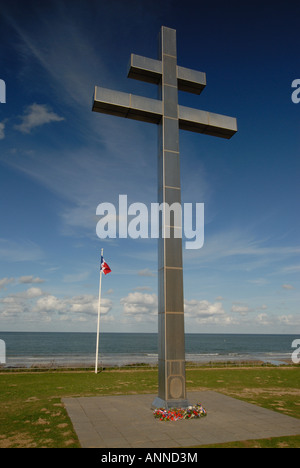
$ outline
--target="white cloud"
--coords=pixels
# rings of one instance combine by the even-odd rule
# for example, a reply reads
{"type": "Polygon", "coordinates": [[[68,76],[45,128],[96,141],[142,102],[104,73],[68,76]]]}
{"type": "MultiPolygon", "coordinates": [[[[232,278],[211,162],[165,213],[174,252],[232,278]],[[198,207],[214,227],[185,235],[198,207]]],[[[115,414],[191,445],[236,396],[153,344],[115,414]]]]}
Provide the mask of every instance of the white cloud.
{"type": "Polygon", "coordinates": [[[286,314],[288,315],[282,315],[278,317],[278,320],[281,325],[291,326],[294,330],[295,328],[300,326],[300,318],[299,314],[295,316],[296,315],[290,314],[286,314]]]}
{"type": "Polygon", "coordinates": [[[205,324],[220,324],[227,325],[235,322],[234,321],[233,318],[226,314],[221,302],[214,302],[212,303],[206,300],[184,300],[185,317],[189,320],[194,320],[198,323],[205,324]]]}
{"type": "Polygon", "coordinates": [[[137,321],[153,319],[153,317],[157,315],[158,305],[157,295],[153,293],[154,294],[142,293],[137,291],[133,293],[129,293],[126,297],[120,299],[120,303],[123,305],[124,315],[134,317],[137,321]]]}
{"type": "Polygon", "coordinates": [[[269,315],[265,313],[260,313],[262,314],[258,314],[254,321],[260,325],[264,326],[268,326],[272,325],[274,321],[269,315]]]}
{"type": "Polygon", "coordinates": [[[231,312],[238,313],[242,316],[246,316],[248,313],[256,311],[264,310],[268,309],[268,306],[265,304],[260,305],[262,306],[250,307],[246,304],[236,302],[235,304],[234,302],[231,308],[231,312]]]}
{"type": "Polygon", "coordinates": [[[13,320],[14,322],[25,312],[25,308],[22,299],[14,296],[9,296],[2,299],[0,299],[0,316],[3,326],[3,319],[13,320]]]}
{"type": "MultiPolygon", "coordinates": [[[[230,324],[235,322],[233,318],[226,314],[221,302],[214,302],[212,303],[206,300],[185,300],[184,305],[185,317],[190,323],[194,321],[201,324],[230,324]]],[[[158,304],[157,294],[144,293],[136,291],[137,292],[130,293],[125,297],[123,297],[120,301],[123,306],[124,315],[133,318],[137,321],[152,321],[157,318],[158,304]]]]}
{"type": "Polygon", "coordinates": [[[284,284],[283,283],[282,288],[288,290],[293,290],[294,288],[292,285],[288,284],[284,284]]]}
{"type": "Polygon", "coordinates": [[[25,276],[21,276],[19,279],[19,283],[25,284],[36,283],[44,283],[45,280],[42,279],[38,277],[34,277],[33,275],[29,275],[25,276]]]}
{"type": "Polygon", "coordinates": [[[59,116],[48,108],[47,105],[43,105],[34,103],[26,108],[24,115],[20,117],[22,121],[20,125],[15,125],[15,128],[23,133],[30,134],[31,130],[37,127],[53,122],[58,122],[64,120],[64,118],[59,116]]]}
{"type": "Polygon", "coordinates": [[[247,313],[251,311],[250,307],[246,305],[238,304],[233,304],[230,311],[238,313],[242,315],[246,315],[247,313]]]}
{"type": "Polygon", "coordinates": [[[7,285],[13,282],[14,282],[14,278],[9,278],[5,277],[5,278],[0,279],[0,290],[5,288],[7,285]]]}
{"type": "Polygon", "coordinates": [[[4,122],[0,122],[0,140],[4,139],[5,137],[5,124],[4,122]]]}
{"type": "MultiPolygon", "coordinates": [[[[98,309],[98,298],[93,295],[83,295],[60,299],[53,295],[48,295],[37,300],[34,308],[34,312],[62,313],[68,315],[71,320],[75,314],[92,315],[96,316],[98,309]]],[[[106,315],[111,309],[112,305],[112,301],[103,297],[101,300],[101,315],[106,315]]]]}
{"type": "Polygon", "coordinates": [[[64,301],[59,299],[56,297],[52,295],[48,295],[39,299],[38,299],[34,308],[34,312],[63,312],[65,309],[64,305],[64,301]]]}
{"type": "Polygon", "coordinates": [[[43,295],[43,291],[39,288],[34,287],[30,287],[26,292],[27,297],[30,298],[34,298],[39,297],[43,295]]]}
{"type": "MultiPolygon", "coordinates": [[[[83,322],[92,321],[93,326],[96,320],[98,309],[98,297],[91,295],[82,295],[60,298],[52,294],[47,293],[36,287],[31,287],[25,291],[9,295],[0,299],[0,317],[2,321],[6,320],[15,322],[22,319],[22,323],[33,322],[36,324],[40,324],[44,322],[67,321],[71,323],[80,321],[83,322]]],[[[104,321],[111,321],[115,319],[108,315],[112,307],[112,301],[106,298],[102,298],[101,303],[101,319],[104,321]]]]}
{"type": "Polygon", "coordinates": [[[224,314],[224,310],[221,302],[210,303],[209,301],[205,300],[185,300],[185,312],[187,316],[192,316],[200,318],[205,318],[210,317],[213,315],[220,315],[224,314]]]}
{"type": "Polygon", "coordinates": [[[36,298],[41,296],[45,293],[39,288],[32,287],[25,291],[9,295],[0,299],[0,319],[12,319],[15,321],[22,319],[26,319],[31,312],[32,301],[36,300],[36,298]]]}
{"type": "Polygon", "coordinates": [[[152,273],[150,269],[147,268],[139,271],[138,270],[138,275],[141,276],[150,277],[154,277],[156,276],[153,272],[152,273]]]}
{"type": "MultiPolygon", "coordinates": [[[[76,296],[69,300],[70,312],[83,313],[89,315],[96,315],[98,311],[98,297],[91,295],[82,295],[80,296],[76,296]]],[[[112,305],[112,301],[109,299],[101,297],[101,316],[108,314],[111,309],[112,305]]]]}

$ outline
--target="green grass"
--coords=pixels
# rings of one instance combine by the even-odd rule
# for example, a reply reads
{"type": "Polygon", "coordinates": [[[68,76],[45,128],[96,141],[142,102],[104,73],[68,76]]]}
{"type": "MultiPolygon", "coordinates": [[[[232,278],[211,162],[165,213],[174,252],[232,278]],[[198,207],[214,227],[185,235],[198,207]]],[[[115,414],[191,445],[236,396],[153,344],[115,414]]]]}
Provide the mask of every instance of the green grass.
{"type": "Polygon", "coordinates": [[[0,373],[0,447],[79,447],[78,440],[67,414],[61,402],[62,397],[68,397],[151,392],[156,390],[157,371],[136,371],[122,371],[102,372],[96,375],[92,371],[78,372],[48,372],[0,373]]]}
{"type": "MultiPolygon", "coordinates": [[[[71,448],[81,447],[66,411],[61,402],[62,397],[128,394],[141,393],[157,393],[157,369],[142,368],[123,370],[106,370],[96,375],[91,370],[70,372],[65,370],[42,372],[0,372],[0,448],[42,447],[71,448]]],[[[282,367],[194,368],[188,368],[186,374],[187,390],[211,389],[300,419],[299,385],[300,366],[288,367],[282,367]]],[[[285,437],[254,441],[247,441],[221,445],[217,447],[300,447],[300,436],[285,437]]]]}

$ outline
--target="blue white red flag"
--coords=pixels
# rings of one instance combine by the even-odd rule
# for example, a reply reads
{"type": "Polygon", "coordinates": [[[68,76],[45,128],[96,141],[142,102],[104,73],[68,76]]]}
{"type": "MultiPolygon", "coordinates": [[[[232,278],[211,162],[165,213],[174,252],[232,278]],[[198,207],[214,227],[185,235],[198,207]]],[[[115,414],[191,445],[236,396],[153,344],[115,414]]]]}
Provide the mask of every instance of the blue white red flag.
{"type": "Polygon", "coordinates": [[[101,258],[101,266],[100,271],[102,271],[105,275],[111,272],[111,270],[107,263],[105,261],[102,255],[101,258]]]}

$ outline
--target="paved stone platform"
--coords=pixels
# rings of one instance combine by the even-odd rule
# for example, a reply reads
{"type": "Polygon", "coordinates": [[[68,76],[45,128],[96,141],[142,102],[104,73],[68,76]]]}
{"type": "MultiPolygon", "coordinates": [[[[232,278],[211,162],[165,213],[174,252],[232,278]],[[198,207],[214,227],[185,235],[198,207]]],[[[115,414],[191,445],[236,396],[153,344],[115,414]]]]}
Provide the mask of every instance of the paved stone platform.
{"type": "Polygon", "coordinates": [[[207,412],[207,416],[199,419],[172,421],[168,422],[155,419],[150,406],[156,395],[152,394],[69,398],[64,398],[63,401],[83,448],[175,448],[243,440],[292,435],[300,434],[300,420],[212,391],[188,392],[188,398],[191,404],[201,403],[207,412]]]}

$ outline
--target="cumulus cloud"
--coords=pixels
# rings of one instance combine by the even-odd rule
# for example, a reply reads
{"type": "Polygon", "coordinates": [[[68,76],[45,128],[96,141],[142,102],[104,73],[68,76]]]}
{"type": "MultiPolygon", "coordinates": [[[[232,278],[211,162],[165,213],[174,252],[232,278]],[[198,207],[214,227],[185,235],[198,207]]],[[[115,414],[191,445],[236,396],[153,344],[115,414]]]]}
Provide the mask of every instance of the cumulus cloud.
{"type": "MultiPolygon", "coordinates": [[[[98,309],[98,297],[96,296],[87,294],[61,298],[43,291],[39,288],[35,287],[30,287],[25,291],[9,295],[0,299],[0,318],[16,320],[22,315],[22,322],[49,322],[57,320],[67,320],[71,322],[76,322],[80,321],[85,322],[96,320],[98,309]]],[[[112,301],[107,298],[102,298],[101,303],[101,318],[105,321],[114,319],[111,317],[107,317],[112,307],[112,301]]]]}
{"type": "Polygon", "coordinates": [[[22,315],[22,318],[29,312],[31,300],[35,298],[40,296],[43,292],[38,288],[29,288],[28,290],[21,292],[9,295],[0,299],[0,319],[9,319],[18,320],[19,315],[22,315]]]}
{"type": "Polygon", "coordinates": [[[66,311],[65,310],[64,301],[59,299],[56,297],[52,295],[48,295],[46,296],[41,298],[36,301],[36,304],[33,310],[35,312],[52,312],[50,313],[59,312],[57,313],[66,311]]]}
{"type": "Polygon", "coordinates": [[[283,284],[282,287],[283,289],[288,290],[293,290],[294,288],[292,285],[288,284],[283,284]]]}
{"type": "Polygon", "coordinates": [[[43,295],[43,291],[39,288],[34,287],[30,287],[26,292],[27,297],[30,298],[34,298],[39,297],[43,295]]]}
{"type": "Polygon", "coordinates": [[[25,110],[24,115],[20,117],[22,123],[15,125],[15,129],[16,129],[25,134],[29,134],[34,128],[53,122],[58,122],[64,120],[64,118],[51,111],[46,105],[43,105],[34,103],[28,106],[25,110]]]}
{"type": "Polygon", "coordinates": [[[246,316],[248,313],[257,311],[264,310],[268,309],[268,306],[265,304],[259,305],[255,307],[250,307],[246,304],[245,304],[237,302],[235,304],[234,302],[231,308],[231,312],[238,313],[242,316],[246,316]]]}
{"type": "MultiPolygon", "coordinates": [[[[230,316],[225,313],[221,302],[210,302],[206,300],[184,300],[184,306],[185,316],[188,321],[195,321],[202,324],[206,323],[229,324],[235,322],[230,316]]],[[[158,299],[156,294],[144,293],[139,291],[135,291],[122,298],[120,301],[123,306],[124,315],[133,318],[137,321],[153,321],[157,315],[158,307],[158,299]]]]}
{"type": "Polygon", "coordinates": [[[139,271],[138,270],[138,274],[139,276],[150,277],[155,277],[156,275],[152,272],[151,271],[151,270],[147,268],[139,271]]]}
{"type": "Polygon", "coordinates": [[[157,295],[155,294],[143,293],[136,291],[137,292],[130,293],[125,297],[121,298],[120,303],[123,305],[124,315],[134,317],[137,321],[153,319],[153,317],[157,315],[158,304],[157,295]]]}
{"type": "Polygon", "coordinates": [[[299,314],[296,316],[292,314],[286,314],[288,315],[283,315],[279,316],[278,320],[281,325],[290,326],[294,327],[292,328],[299,327],[300,325],[300,319],[299,314]]]}
{"type": "MultiPolygon", "coordinates": [[[[96,315],[98,310],[98,298],[93,295],[85,295],[75,296],[68,298],[59,298],[53,295],[47,295],[37,300],[33,311],[37,312],[62,313],[69,314],[70,318],[75,314],[96,315]]],[[[112,303],[109,299],[103,298],[101,301],[101,315],[106,315],[111,309],[112,303]]]]}
{"type": "Polygon", "coordinates": [[[228,324],[233,323],[233,318],[226,314],[221,302],[210,302],[206,300],[185,300],[184,305],[186,318],[191,320],[196,320],[196,322],[203,324],[212,324],[210,323],[219,324],[228,324]]]}
{"type": "Polygon", "coordinates": [[[247,313],[251,311],[250,307],[246,305],[236,303],[232,305],[231,310],[233,312],[238,313],[242,315],[246,315],[247,313]]]}
{"type": "Polygon", "coordinates": [[[5,124],[4,122],[0,122],[0,140],[4,139],[5,137],[5,124]]]}
{"type": "Polygon", "coordinates": [[[0,279],[0,290],[5,288],[7,285],[13,282],[14,282],[14,278],[9,278],[5,277],[5,278],[0,279]]]}
{"type": "Polygon", "coordinates": [[[46,280],[44,280],[38,277],[34,277],[33,275],[29,275],[25,276],[21,276],[19,279],[19,283],[27,284],[34,283],[42,283],[46,280]]]}
{"type": "Polygon", "coordinates": [[[260,315],[259,313],[255,319],[255,322],[259,324],[264,326],[268,326],[272,324],[273,322],[272,318],[267,314],[265,313],[261,313],[260,315]]]}
{"type": "MultiPolygon", "coordinates": [[[[28,276],[23,276],[19,277],[18,282],[21,284],[29,284],[44,283],[45,280],[42,279],[38,277],[34,277],[33,275],[26,275],[28,276]]],[[[0,279],[0,290],[2,289],[6,289],[6,286],[15,282],[17,280],[13,277],[9,278],[5,277],[5,278],[0,279]]]]}

